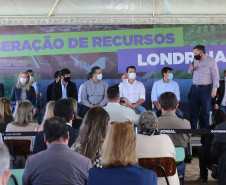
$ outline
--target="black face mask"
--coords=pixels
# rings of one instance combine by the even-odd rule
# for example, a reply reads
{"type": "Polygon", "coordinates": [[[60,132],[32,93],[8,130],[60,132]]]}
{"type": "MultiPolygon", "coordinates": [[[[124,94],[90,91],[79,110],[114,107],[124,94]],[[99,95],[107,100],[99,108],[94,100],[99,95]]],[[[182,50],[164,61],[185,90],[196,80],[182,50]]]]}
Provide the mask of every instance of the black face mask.
{"type": "Polygon", "coordinates": [[[196,60],[200,60],[201,58],[200,53],[199,55],[195,55],[194,57],[196,60]]]}
{"type": "Polygon", "coordinates": [[[64,77],[64,80],[65,82],[69,82],[70,81],[70,77],[64,77]]]}

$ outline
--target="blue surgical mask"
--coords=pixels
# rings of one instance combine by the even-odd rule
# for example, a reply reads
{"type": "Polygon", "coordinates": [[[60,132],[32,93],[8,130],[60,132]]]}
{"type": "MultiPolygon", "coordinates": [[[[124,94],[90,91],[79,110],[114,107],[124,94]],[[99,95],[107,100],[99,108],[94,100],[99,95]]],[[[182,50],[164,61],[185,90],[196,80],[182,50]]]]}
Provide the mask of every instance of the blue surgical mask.
{"type": "Polygon", "coordinates": [[[169,73],[167,78],[170,80],[174,79],[173,78],[173,73],[169,73]]]}

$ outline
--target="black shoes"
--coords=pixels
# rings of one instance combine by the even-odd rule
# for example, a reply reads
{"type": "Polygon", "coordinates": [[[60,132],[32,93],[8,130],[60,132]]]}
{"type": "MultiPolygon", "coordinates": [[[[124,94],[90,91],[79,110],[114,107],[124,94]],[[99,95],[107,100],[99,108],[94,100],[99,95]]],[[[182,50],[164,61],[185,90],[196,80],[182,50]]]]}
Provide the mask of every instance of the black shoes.
{"type": "Polygon", "coordinates": [[[204,178],[200,177],[196,180],[199,182],[207,182],[207,178],[204,178]]]}
{"type": "Polygon", "coordinates": [[[218,179],[218,170],[217,165],[213,165],[211,168],[212,174],[211,172],[211,177],[215,179],[218,179]]]}

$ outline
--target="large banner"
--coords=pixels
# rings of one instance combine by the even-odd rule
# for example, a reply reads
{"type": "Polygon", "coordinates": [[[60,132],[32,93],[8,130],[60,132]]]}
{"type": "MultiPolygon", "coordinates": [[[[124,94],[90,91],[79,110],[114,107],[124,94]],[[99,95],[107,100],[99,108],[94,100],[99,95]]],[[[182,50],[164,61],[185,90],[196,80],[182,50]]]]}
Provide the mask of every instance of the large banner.
{"type": "Polygon", "coordinates": [[[222,76],[223,71],[226,67],[226,41],[224,41],[226,34],[226,25],[167,25],[117,26],[26,26],[0,27],[0,82],[5,85],[5,94],[9,99],[12,87],[16,84],[19,72],[30,69],[35,70],[35,81],[41,82],[41,87],[42,95],[41,99],[42,107],[46,105],[46,89],[49,84],[53,82],[53,74],[58,70],[68,67],[71,71],[71,77],[78,87],[86,81],[87,76],[93,66],[100,66],[103,72],[103,76],[110,86],[121,82],[121,74],[125,72],[127,66],[134,65],[137,69],[137,80],[143,82],[146,88],[146,101],[144,105],[147,109],[151,109],[151,91],[153,82],[162,78],[161,69],[167,66],[174,69],[174,80],[179,83],[181,94],[181,98],[180,107],[187,119],[189,117],[188,102],[188,95],[192,81],[192,77],[186,72],[193,59],[193,47],[198,44],[206,45],[207,54],[211,56],[217,61],[220,74],[222,76]]]}

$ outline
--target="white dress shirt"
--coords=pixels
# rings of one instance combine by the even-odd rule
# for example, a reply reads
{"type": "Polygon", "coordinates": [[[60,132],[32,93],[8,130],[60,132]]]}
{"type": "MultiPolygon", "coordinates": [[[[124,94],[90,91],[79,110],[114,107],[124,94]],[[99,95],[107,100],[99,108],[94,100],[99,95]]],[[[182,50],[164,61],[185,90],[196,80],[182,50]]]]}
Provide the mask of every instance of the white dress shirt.
{"type": "Polygon", "coordinates": [[[136,80],[134,81],[132,85],[128,82],[128,79],[125,79],[124,81],[119,84],[120,97],[124,97],[128,98],[130,102],[134,104],[135,103],[137,103],[140,99],[144,99],[145,101],[145,88],[142,82],[140,82],[136,80]]]}
{"type": "Polygon", "coordinates": [[[67,97],[67,87],[68,83],[67,82],[65,87],[64,85],[61,80],[62,92],[62,99],[66,99],[67,97]]]}
{"type": "Polygon", "coordinates": [[[82,102],[81,101],[82,96],[82,92],[83,84],[81,84],[79,88],[78,95],[78,103],[82,102]]]}
{"type": "Polygon", "coordinates": [[[161,80],[159,80],[155,82],[154,83],[152,89],[151,98],[152,102],[157,101],[158,101],[159,96],[163,93],[167,92],[171,92],[175,94],[177,98],[178,101],[180,101],[180,92],[178,83],[172,80],[169,80],[168,84],[167,82],[166,84],[162,78],[161,80]]]}
{"type": "Polygon", "coordinates": [[[132,121],[133,123],[133,124],[137,125],[139,121],[139,118],[140,116],[134,112],[135,111],[130,108],[125,106],[123,106],[118,103],[109,103],[104,107],[102,107],[106,110],[110,117],[108,128],[110,128],[111,124],[110,123],[114,121],[123,122],[128,121],[132,121]]]}

